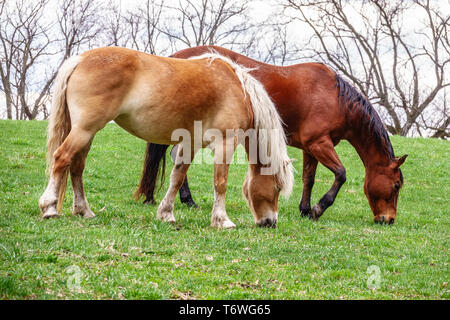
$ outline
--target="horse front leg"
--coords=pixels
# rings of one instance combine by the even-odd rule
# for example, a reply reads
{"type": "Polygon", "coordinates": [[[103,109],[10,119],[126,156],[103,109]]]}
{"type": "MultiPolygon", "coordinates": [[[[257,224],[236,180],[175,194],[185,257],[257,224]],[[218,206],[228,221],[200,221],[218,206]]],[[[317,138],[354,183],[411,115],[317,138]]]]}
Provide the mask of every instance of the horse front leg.
{"type": "MultiPolygon", "coordinates": [[[[198,208],[198,206],[194,201],[189,187],[187,175],[186,175],[182,185],[180,188],[179,193],[180,197],[180,201],[190,207],[198,208]]],[[[178,148],[179,145],[175,145],[172,149],[171,151],[171,155],[173,162],[175,162],[178,148]]]]}
{"type": "Polygon", "coordinates": [[[234,223],[229,219],[226,213],[226,206],[225,197],[227,185],[227,178],[228,174],[229,164],[214,164],[214,202],[211,219],[211,226],[217,228],[221,228],[228,229],[236,227],[234,223]]]}
{"type": "Polygon", "coordinates": [[[340,189],[346,180],[346,171],[337,154],[334,148],[334,145],[329,137],[318,140],[310,145],[308,149],[315,158],[322,164],[334,173],[335,177],[335,180],[332,186],[329,190],[312,209],[312,219],[317,221],[327,208],[331,206],[334,202],[340,189]]]}
{"type": "Polygon", "coordinates": [[[303,186],[302,197],[299,205],[299,209],[302,217],[307,217],[311,218],[313,217],[311,209],[311,197],[312,189],[314,184],[316,171],[318,160],[313,156],[307,152],[303,150],[303,169],[302,178],[303,186]]]}
{"type": "Polygon", "coordinates": [[[236,142],[234,138],[226,140],[221,144],[215,146],[214,151],[214,202],[211,219],[211,227],[227,229],[236,227],[234,223],[229,219],[226,213],[226,202],[225,200],[226,194],[228,173],[233,154],[236,147],[236,142]]]}

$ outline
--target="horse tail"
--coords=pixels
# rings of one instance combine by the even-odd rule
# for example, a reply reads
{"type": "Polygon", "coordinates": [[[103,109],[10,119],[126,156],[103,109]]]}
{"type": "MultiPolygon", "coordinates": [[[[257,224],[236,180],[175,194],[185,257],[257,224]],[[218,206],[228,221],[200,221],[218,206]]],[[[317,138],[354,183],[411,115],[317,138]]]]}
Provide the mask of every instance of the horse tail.
{"type": "Polygon", "coordinates": [[[244,91],[249,96],[251,103],[254,116],[254,127],[258,132],[259,147],[267,148],[267,154],[270,158],[270,165],[272,174],[274,173],[280,187],[282,195],[288,197],[292,191],[294,180],[292,162],[287,153],[287,142],[283,127],[283,123],[270,97],[262,84],[249,74],[250,69],[240,66],[229,58],[220,55],[213,51],[190,59],[200,59],[209,58],[210,60],[219,59],[230,65],[234,70],[242,85],[244,91]]]}
{"type": "MultiPolygon", "coordinates": [[[[67,137],[71,129],[71,121],[66,99],[66,90],[68,81],[72,73],[81,60],[81,56],[73,56],[65,61],[61,66],[56,77],[53,93],[51,111],[49,119],[47,137],[47,166],[46,171],[48,175],[52,169],[54,160],[54,154],[67,137]]],[[[62,207],[67,185],[68,173],[69,168],[66,168],[63,173],[62,181],[59,193],[57,205],[57,211],[60,212],[62,207]]]]}
{"type": "Polygon", "coordinates": [[[164,145],[151,143],[147,143],[146,153],[144,162],[144,166],[141,179],[140,184],[134,195],[136,199],[139,199],[141,195],[145,195],[146,199],[145,202],[152,202],[154,198],[154,193],[158,176],[159,173],[160,177],[160,188],[164,182],[166,162],[166,158],[165,156],[168,145],[164,145]],[[162,168],[159,167],[162,161],[162,168]]]}

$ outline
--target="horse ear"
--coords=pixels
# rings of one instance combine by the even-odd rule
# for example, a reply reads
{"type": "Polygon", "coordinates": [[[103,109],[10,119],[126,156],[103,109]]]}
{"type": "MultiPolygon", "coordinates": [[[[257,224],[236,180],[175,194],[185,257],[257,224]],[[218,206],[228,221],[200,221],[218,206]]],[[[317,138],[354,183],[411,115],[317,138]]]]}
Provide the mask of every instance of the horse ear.
{"type": "Polygon", "coordinates": [[[400,158],[397,160],[397,167],[400,167],[405,161],[408,155],[409,154],[406,154],[404,155],[400,158]]]}

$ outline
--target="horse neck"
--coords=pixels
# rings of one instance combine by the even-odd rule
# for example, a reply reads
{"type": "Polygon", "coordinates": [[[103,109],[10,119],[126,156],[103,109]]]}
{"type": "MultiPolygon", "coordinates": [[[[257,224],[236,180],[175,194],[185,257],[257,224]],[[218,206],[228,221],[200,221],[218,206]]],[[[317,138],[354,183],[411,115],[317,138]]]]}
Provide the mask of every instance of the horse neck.
{"type": "Polygon", "coordinates": [[[371,104],[367,97],[364,96],[349,83],[336,74],[336,84],[338,88],[338,96],[339,102],[345,113],[346,123],[346,130],[345,137],[355,148],[363,162],[366,169],[366,174],[372,169],[388,166],[395,158],[393,149],[387,132],[378,114],[371,104]]]}
{"type": "Polygon", "coordinates": [[[364,134],[360,133],[353,135],[348,140],[352,145],[355,149],[360,157],[364,165],[366,170],[366,174],[373,170],[377,168],[389,166],[391,162],[391,158],[387,152],[377,144],[370,141],[370,139],[364,134]]]}

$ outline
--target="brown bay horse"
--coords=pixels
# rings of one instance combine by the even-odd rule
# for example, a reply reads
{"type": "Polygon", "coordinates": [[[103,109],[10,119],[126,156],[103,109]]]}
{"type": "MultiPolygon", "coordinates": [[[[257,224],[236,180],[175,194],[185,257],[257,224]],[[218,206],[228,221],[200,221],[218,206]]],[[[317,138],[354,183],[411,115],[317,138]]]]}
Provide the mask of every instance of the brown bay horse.
{"type": "MultiPolygon", "coordinates": [[[[292,189],[293,179],[292,166],[287,154],[286,140],[280,119],[274,105],[261,84],[244,69],[229,59],[216,54],[209,54],[189,60],[160,57],[124,48],[108,47],[93,50],[68,59],[59,70],[56,80],[48,129],[48,143],[47,162],[50,173],[49,183],[38,203],[44,218],[56,217],[61,210],[69,171],[73,189],[73,213],[88,218],[95,216],[88,205],[83,186],[82,176],[91,143],[96,133],[112,120],[128,132],[149,142],[161,144],[176,144],[173,134],[179,130],[188,134],[183,140],[171,175],[169,188],[158,209],[157,216],[160,220],[174,223],[173,205],[175,197],[185,178],[190,162],[199,148],[210,146],[214,151],[214,202],[211,220],[212,227],[231,228],[235,226],[227,216],[225,208],[225,196],[229,163],[238,142],[235,136],[224,134],[230,130],[272,130],[266,139],[269,162],[261,163],[261,156],[251,159],[243,190],[257,224],[261,226],[276,226],[278,212],[278,196],[280,192],[288,195],[292,189]],[[200,145],[192,144],[196,120],[202,124],[200,145]],[[209,128],[216,134],[205,138],[209,128]],[[273,169],[271,175],[263,171],[269,167],[273,169]]],[[[250,141],[242,142],[248,154],[250,141]]]]}
{"type": "MultiPolygon", "coordinates": [[[[366,170],[364,190],[376,222],[392,224],[396,217],[398,195],[403,183],[403,177],[400,168],[408,155],[396,158],[389,137],[377,113],[368,100],[352,86],[325,65],[318,63],[305,63],[283,67],[275,66],[259,62],[224,48],[215,46],[200,46],[179,51],[172,56],[179,58],[188,58],[211,50],[228,57],[237,63],[251,69],[250,73],[261,82],[272,99],[285,125],[285,130],[289,145],[303,150],[303,170],[302,175],[303,191],[299,207],[301,215],[317,220],[334,201],[341,187],[346,180],[346,171],[334,148],[343,139],[348,140],[355,149],[363,162],[366,170]],[[311,208],[311,193],[314,183],[318,161],[334,173],[335,181],[327,193],[311,208]]],[[[160,162],[165,160],[166,145],[148,144],[143,173],[137,195],[145,194],[147,202],[152,202],[160,162]]],[[[180,191],[181,201],[194,205],[186,179],[180,191]]]]}

